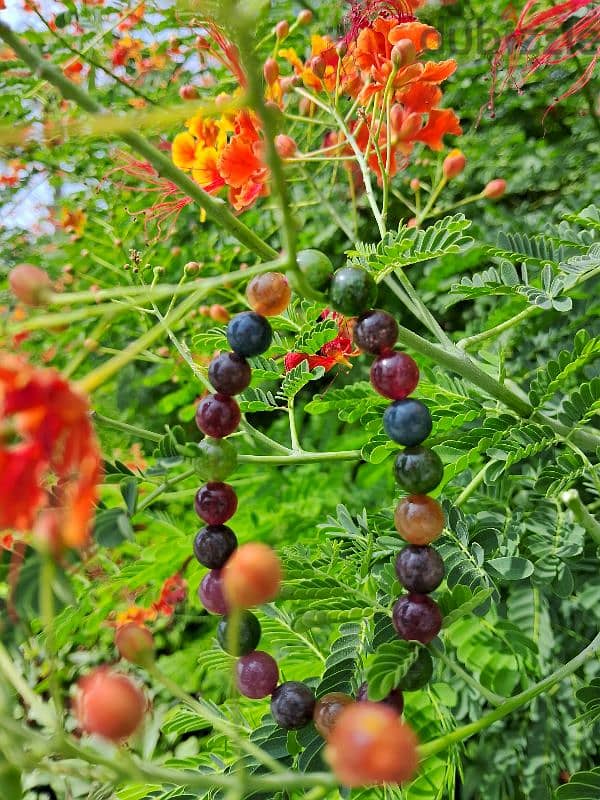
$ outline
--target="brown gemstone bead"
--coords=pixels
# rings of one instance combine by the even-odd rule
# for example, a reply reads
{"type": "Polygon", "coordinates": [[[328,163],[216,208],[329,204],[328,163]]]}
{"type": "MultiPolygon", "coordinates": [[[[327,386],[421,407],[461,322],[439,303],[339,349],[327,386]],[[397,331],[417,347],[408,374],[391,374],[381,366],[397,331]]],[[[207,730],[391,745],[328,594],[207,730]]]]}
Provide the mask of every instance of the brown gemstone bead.
{"type": "Polygon", "coordinates": [[[411,495],[400,501],[395,511],[395,526],[401,536],[409,543],[415,545],[427,545],[439,537],[443,530],[445,523],[445,515],[439,503],[431,497],[424,495],[411,495]]]}
{"type": "Polygon", "coordinates": [[[246,294],[249,305],[255,312],[263,316],[274,316],[283,312],[289,304],[291,297],[291,290],[286,277],[277,271],[257,276],[251,280],[247,287],[246,294]]]}
{"type": "Polygon", "coordinates": [[[325,695],[319,699],[315,707],[313,715],[313,719],[315,727],[321,736],[326,739],[331,732],[339,716],[345,707],[355,701],[349,695],[339,692],[334,692],[325,695]]]}

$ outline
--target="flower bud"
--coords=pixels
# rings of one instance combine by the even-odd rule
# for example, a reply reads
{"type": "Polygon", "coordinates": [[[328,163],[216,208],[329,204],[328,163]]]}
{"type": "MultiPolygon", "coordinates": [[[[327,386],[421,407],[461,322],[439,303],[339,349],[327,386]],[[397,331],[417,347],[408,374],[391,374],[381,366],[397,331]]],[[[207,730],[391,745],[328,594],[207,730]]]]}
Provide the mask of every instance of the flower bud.
{"type": "Polygon", "coordinates": [[[418,223],[416,217],[412,217],[407,221],[406,226],[409,228],[416,228],[418,223]]]}
{"type": "Polygon", "coordinates": [[[297,145],[294,139],[284,134],[278,134],[275,139],[275,147],[280,157],[284,159],[293,157],[297,151],[297,145]]]}
{"type": "Polygon", "coordinates": [[[209,314],[210,318],[218,322],[224,323],[228,322],[230,318],[230,314],[224,306],[217,304],[213,304],[209,310],[209,314]]]}
{"type": "Polygon", "coordinates": [[[416,61],[417,55],[415,46],[410,39],[401,39],[393,46],[391,53],[391,60],[393,65],[397,68],[405,67],[414,64],[416,61]]]}
{"type": "Polygon", "coordinates": [[[134,664],[141,666],[148,666],[154,661],[154,644],[151,632],[145,627],[132,622],[117,628],[115,636],[115,643],[121,657],[126,660],[134,664]]]}
{"type": "Polygon", "coordinates": [[[484,187],[482,194],[488,199],[499,199],[506,193],[507,184],[504,179],[493,179],[484,187]]]}
{"type": "Polygon", "coordinates": [[[462,152],[458,149],[453,149],[444,160],[443,165],[443,171],[444,177],[448,180],[456,177],[462,173],[466,165],[466,158],[462,152]]]}
{"type": "Polygon", "coordinates": [[[343,39],[336,44],[336,50],[337,54],[341,59],[345,56],[348,50],[348,45],[343,39]]]}
{"type": "Polygon", "coordinates": [[[422,125],[422,115],[418,113],[411,113],[405,118],[400,127],[398,136],[401,141],[411,140],[421,129],[422,125]]]}
{"type": "Polygon", "coordinates": [[[420,189],[420,183],[419,179],[415,178],[413,178],[410,182],[410,188],[415,192],[420,189]]]}
{"type": "Polygon", "coordinates": [[[299,13],[297,17],[297,21],[299,25],[308,25],[312,22],[313,18],[313,13],[309,9],[305,9],[299,13]]]}
{"type": "Polygon", "coordinates": [[[273,85],[277,80],[279,76],[279,67],[277,61],[273,58],[270,57],[265,61],[263,69],[263,73],[266,81],[268,85],[273,85]]]}
{"type": "Polygon", "coordinates": [[[324,60],[321,56],[315,56],[309,61],[309,66],[313,73],[320,79],[324,77],[326,69],[326,64],[324,60]]]}
{"type": "Polygon", "coordinates": [[[21,264],[10,270],[8,278],[10,289],[17,299],[26,305],[33,306],[43,306],[47,303],[52,292],[52,283],[49,276],[44,270],[29,264],[21,264]]]}
{"type": "Polygon", "coordinates": [[[289,32],[289,23],[285,20],[281,20],[275,27],[274,31],[276,36],[279,40],[283,40],[288,36],[289,32]]]}
{"type": "Polygon", "coordinates": [[[196,87],[190,84],[182,86],[179,90],[179,95],[182,100],[189,101],[194,100],[198,98],[198,92],[196,87]]]}

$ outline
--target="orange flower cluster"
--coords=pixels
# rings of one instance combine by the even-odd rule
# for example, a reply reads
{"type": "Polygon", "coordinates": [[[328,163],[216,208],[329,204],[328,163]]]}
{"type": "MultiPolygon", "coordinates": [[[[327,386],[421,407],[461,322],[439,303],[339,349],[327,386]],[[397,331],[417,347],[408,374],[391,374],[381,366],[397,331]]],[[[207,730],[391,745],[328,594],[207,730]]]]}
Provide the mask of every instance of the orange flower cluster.
{"type": "MultiPolygon", "coordinates": [[[[349,122],[349,130],[381,183],[384,173],[389,179],[405,163],[418,142],[434,150],[442,149],[444,136],[462,134],[458,117],[452,110],[439,108],[442,98],[440,84],[456,71],[456,62],[451,59],[437,62],[426,59],[426,53],[440,47],[440,35],[433,27],[419,22],[412,16],[412,10],[420,4],[418,0],[368,0],[353,7],[348,38],[337,43],[327,36],[312,35],[310,56],[304,62],[293,48],[280,48],[277,52],[279,63],[270,57],[265,64],[266,100],[284,107],[286,98],[296,86],[303,85],[315,94],[344,95],[357,103],[357,117],[349,122]],[[279,65],[282,60],[290,66],[293,74],[283,74],[279,65]]],[[[186,122],[187,132],[176,135],[172,147],[172,159],[177,166],[191,173],[195,181],[213,195],[228,186],[230,202],[237,211],[245,210],[268,191],[269,172],[264,162],[264,147],[259,120],[251,111],[245,109],[233,114],[224,114],[218,119],[195,116],[186,122]]],[[[247,82],[240,65],[236,49],[214,25],[209,30],[218,50],[203,37],[197,45],[226,66],[244,88],[247,82]]],[[[334,154],[353,154],[342,132],[328,134],[327,141],[334,154]]]]}
{"type": "Polygon", "coordinates": [[[173,141],[172,157],[176,166],[192,173],[194,179],[207,193],[216,194],[226,185],[229,190],[229,201],[236,210],[241,211],[251,206],[257,198],[266,194],[269,172],[263,161],[263,146],[258,119],[251,111],[244,109],[234,114],[224,114],[217,120],[196,115],[186,122],[187,132],[178,134],[173,141]]]}
{"type": "Polygon", "coordinates": [[[164,581],[158,600],[153,603],[148,607],[131,606],[126,611],[118,613],[116,619],[116,628],[132,623],[142,626],[147,622],[155,620],[161,614],[168,617],[173,615],[177,606],[185,600],[187,595],[187,583],[180,570],[164,581]]]}
{"type": "Polygon", "coordinates": [[[97,440],[90,420],[87,400],[54,370],[34,368],[24,358],[9,354],[0,354],[0,498],[0,530],[32,531],[41,539],[46,539],[52,548],[81,547],[87,544],[101,473],[101,459],[97,440]]]}

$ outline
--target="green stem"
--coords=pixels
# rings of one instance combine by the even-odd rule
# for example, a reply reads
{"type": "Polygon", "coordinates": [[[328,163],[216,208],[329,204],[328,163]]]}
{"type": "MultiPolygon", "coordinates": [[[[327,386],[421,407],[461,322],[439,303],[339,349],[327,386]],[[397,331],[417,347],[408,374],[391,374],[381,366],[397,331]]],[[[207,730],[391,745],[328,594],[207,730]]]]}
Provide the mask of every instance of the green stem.
{"type": "Polygon", "coordinates": [[[361,450],[350,450],[348,451],[318,452],[309,452],[293,453],[290,455],[282,456],[240,455],[237,460],[241,463],[259,463],[285,466],[293,464],[312,463],[326,461],[336,461],[357,460],[361,458],[361,450]]]}
{"type": "MultiPolygon", "coordinates": [[[[417,308],[420,317],[426,326],[436,337],[442,344],[453,347],[454,345],[452,341],[441,327],[435,318],[421,300],[405,272],[402,268],[395,270],[395,274],[413,304],[417,308]]],[[[387,276],[384,280],[390,288],[393,283],[391,276],[387,276]]]]}
{"type": "Polygon", "coordinates": [[[402,326],[399,326],[398,340],[418,353],[427,357],[436,363],[464,377],[492,397],[505,405],[523,418],[531,418],[545,424],[561,437],[570,438],[585,451],[593,453],[600,444],[600,437],[591,430],[580,429],[573,431],[555,420],[533,409],[529,402],[507,387],[499,382],[485,371],[465,353],[454,346],[448,349],[432,343],[402,326]]]}
{"type": "Polygon", "coordinates": [[[491,338],[494,338],[533,314],[539,309],[535,306],[529,306],[508,320],[478,334],[464,338],[457,342],[456,346],[460,349],[465,350],[491,338]]]}
{"type": "Polygon", "coordinates": [[[137,511],[138,512],[142,511],[149,506],[159,497],[171,487],[197,474],[195,468],[191,468],[170,478],[168,478],[161,484],[142,501],[138,504],[137,511]]]}
{"type": "Polygon", "coordinates": [[[473,688],[493,706],[498,706],[504,702],[505,698],[487,689],[476,680],[455,661],[447,656],[443,651],[435,649],[435,657],[440,659],[444,664],[467,684],[473,688]]]}
{"type": "MultiPolygon", "coordinates": [[[[207,193],[186,174],[177,168],[169,158],[138,133],[131,131],[121,133],[121,138],[148,161],[161,176],[170,180],[205,211],[208,217],[227,230],[240,242],[264,259],[277,259],[277,252],[230,212],[224,201],[213,198],[207,193]]],[[[0,36],[30,68],[36,74],[48,81],[67,99],[71,100],[85,110],[92,113],[101,113],[105,110],[88,94],[79,86],[67,79],[61,71],[52,64],[42,58],[39,52],[11,30],[4,22],[0,22],[0,36]]]]}
{"type": "Polygon", "coordinates": [[[60,692],[57,680],[56,663],[55,618],[55,608],[53,584],[56,572],[56,566],[50,554],[44,552],[40,583],[40,607],[46,642],[48,665],[48,682],[57,717],[61,716],[61,703],[60,692]]]}
{"type": "Polygon", "coordinates": [[[242,735],[238,727],[233,725],[224,718],[213,712],[208,704],[197,700],[187,693],[174,681],[162,672],[155,664],[148,668],[148,672],[158,681],[164,685],[171,693],[199,715],[203,719],[210,723],[215,729],[231,738],[239,747],[273,772],[280,774],[286,772],[285,768],[275,759],[251,741],[242,735]]]}
{"type": "Polygon", "coordinates": [[[291,450],[295,453],[302,453],[302,448],[300,444],[296,423],[294,403],[294,397],[288,399],[288,414],[290,429],[291,450]]]}
{"type": "Polygon", "coordinates": [[[463,505],[471,496],[483,481],[487,470],[492,462],[490,461],[485,463],[481,469],[477,472],[469,483],[461,493],[454,503],[455,506],[459,507],[463,505]]]}
{"type": "Polygon", "coordinates": [[[49,725],[53,723],[54,717],[50,709],[25,681],[22,675],[15,665],[7,650],[2,642],[0,642],[0,671],[17,692],[30,709],[32,713],[38,721],[44,724],[49,725]]]}
{"type": "Polygon", "coordinates": [[[566,664],[547,677],[526,690],[508,699],[492,711],[474,722],[464,725],[449,733],[427,743],[420,748],[420,756],[424,759],[447,749],[454,744],[460,742],[489,727],[499,720],[528,703],[537,696],[543,693],[562,681],[593,656],[600,647],[600,634],[598,634],[583,651],[566,664]]]}
{"type": "Polygon", "coordinates": [[[158,442],[162,439],[162,436],[146,429],[104,416],[95,410],[92,414],[92,417],[94,421],[125,432],[130,433],[135,437],[151,441],[158,442]]]}
{"type": "Polygon", "coordinates": [[[447,183],[447,180],[443,175],[436,187],[432,191],[427,203],[417,218],[417,227],[419,227],[428,217],[435,203],[445,187],[447,183]]]}
{"type": "Polygon", "coordinates": [[[575,518],[592,538],[596,545],[600,545],[600,525],[596,519],[592,516],[582,501],[577,490],[572,489],[565,492],[561,495],[561,500],[571,511],[575,518]]]}

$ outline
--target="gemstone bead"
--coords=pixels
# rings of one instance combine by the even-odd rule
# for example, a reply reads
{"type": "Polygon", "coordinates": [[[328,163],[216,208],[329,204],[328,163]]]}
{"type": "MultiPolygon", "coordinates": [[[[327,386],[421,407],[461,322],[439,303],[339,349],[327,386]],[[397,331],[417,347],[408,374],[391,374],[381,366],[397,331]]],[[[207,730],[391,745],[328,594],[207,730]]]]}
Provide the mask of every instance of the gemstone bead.
{"type": "Polygon", "coordinates": [[[232,648],[232,644],[230,641],[230,617],[223,618],[218,624],[216,634],[219,643],[223,650],[233,655],[241,656],[246,655],[255,650],[260,640],[261,632],[261,627],[259,622],[255,615],[249,611],[242,611],[239,615],[238,638],[236,647],[232,648]]]}
{"type": "Polygon", "coordinates": [[[427,594],[435,590],[442,582],[445,572],[444,563],[438,552],[429,546],[421,546],[409,545],[398,554],[395,566],[399,581],[408,591],[421,594],[427,594]]]}
{"type": "Polygon", "coordinates": [[[236,683],[241,694],[252,699],[260,699],[272,694],[276,689],[279,677],[279,671],[277,663],[270,655],[262,651],[253,651],[239,658],[236,664],[236,683]]]}
{"type": "Polygon", "coordinates": [[[229,608],[223,592],[222,575],[221,570],[212,570],[204,576],[198,590],[198,596],[207,611],[211,613],[223,615],[228,613],[229,608]]]}
{"type": "Polygon", "coordinates": [[[379,394],[394,400],[402,400],[414,391],[418,384],[419,378],[419,371],[416,362],[405,353],[393,351],[383,352],[373,363],[370,375],[372,385],[379,394]]]}
{"type": "Polygon", "coordinates": [[[380,310],[370,310],[358,317],[354,330],[354,341],[358,348],[371,354],[378,355],[384,351],[393,348],[397,340],[398,334],[398,326],[396,320],[387,312],[380,310]]]}
{"type": "Polygon", "coordinates": [[[361,314],[373,305],[377,296],[377,286],[372,276],[363,269],[352,267],[344,267],[336,271],[333,276],[330,288],[330,302],[335,310],[346,316],[355,316],[361,314]]]}
{"type": "Polygon", "coordinates": [[[242,356],[232,352],[223,352],[213,358],[208,368],[208,378],[217,393],[231,396],[243,392],[249,385],[251,381],[251,367],[242,356]]]}
{"type": "Polygon", "coordinates": [[[205,527],[198,532],[194,540],[193,549],[196,557],[200,564],[211,569],[221,569],[237,547],[237,539],[233,531],[228,527],[224,525],[211,526],[205,527]]]}
{"type": "Polygon", "coordinates": [[[224,570],[225,595],[232,606],[239,608],[247,608],[271,601],[276,597],[280,587],[282,576],[280,560],[274,550],[262,542],[250,542],[241,545],[231,557],[224,570]]]}
{"type": "MultiPolygon", "coordinates": [[[[402,714],[404,706],[404,702],[402,694],[397,688],[391,690],[385,698],[377,702],[390,707],[395,710],[398,714],[402,714]]],[[[368,685],[365,681],[359,688],[355,699],[360,702],[368,700],[368,685]]]]}
{"type": "Polygon", "coordinates": [[[223,438],[234,432],[238,426],[241,418],[240,410],[236,400],[227,395],[221,394],[209,395],[202,399],[197,408],[195,420],[198,427],[205,435],[215,438],[223,438]]]}
{"type": "Polygon", "coordinates": [[[200,488],[196,494],[194,504],[195,510],[199,517],[210,525],[221,525],[231,518],[236,512],[238,504],[237,496],[234,490],[230,485],[220,482],[209,482],[200,488]]]}
{"type": "Polygon", "coordinates": [[[235,469],[238,461],[236,448],[232,442],[225,440],[207,437],[198,444],[198,454],[194,462],[195,467],[201,478],[216,481],[221,481],[228,477],[235,469]]]}
{"type": "Polygon", "coordinates": [[[409,543],[415,545],[428,545],[442,533],[445,523],[445,518],[443,510],[437,501],[425,495],[411,495],[400,501],[395,511],[394,519],[396,528],[400,535],[409,543]]]}
{"type": "Polygon", "coordinates": [[[383,425],[385,432],[389,438],[398,443],[407,447],[414,447],[421,444],[430,434],[432,429],[432,418],[428,407],[422,402],[412,398],[399,400],[387,407],[383,415],[383,425]]]}
{"type": "Polygon", "coordinates": [[[428,650],[424,648],[419,648],[417,658],[409,668],[406,674],[399,684],[397,688],[405,692],[417,691],[429,683],[433,674],[433,660],[428,650]]]}
{"type": "Polygon", "coordinates": [[[316,704],[313,713],[313,721],[316,729],[323,738],[327,738],[333,729],[338,718],[344,708],[354,702],[352,698],[348,695],[340,692],[332,692],[321,697],[316,704]]]}
{"type": "Polygon", "coordinates": [[[330,282],[333,271],[333,266],[330,260],[325,254],[318,250],[314,249],[307,249],[297,253],[297,263],[309,286],[317,291],[323,291],[330,282]]]}
{"type": "Polygon", "coordinates": [[[442,617],[439,607],[428,595],[410,594],[398,599],[392,608],[392,618],[393,624],[400,638],[407,640],[415,640],[425,644],[431,642],[438,634],[442,625],[442,617]]]}
{"type": "Polygon", "coordinates": [[[277,724],[288,731],[302,728],[312,720],[315,703],[315,698],[311,689],[302,682],[294,681],[289,681],[278,686],[273,693],[271,701],[271,712],[277,724]]]}
{"type": "MultiPolygon", "coordinates": [[[[411,728],[403,722],[395,711],[381,704],[363,701],[346,707],[341,714],[327,742],[326,757],[338,781],[345,787],[361,787],[388,784],[396,786],[412,779],[417,771],[419,760],[418,743],[417,738],[411,728]]],[[[373,796],[374,792],[369,792],[367,796],[373,796]]]]}
{"type": "Polygon", "coordinates": [[[247,286],[246,295],[250,307],[257,313],[264,316],[274,316],[282,313],[289,305],[291,298],[291,290],[287,278],[279,272],[271,272],[254,277],[247,286]]]}
{"type": "Polygon", "coordinates": [[[243,357],[252,357],[262,354],[269,348],[272,338],[272,329],[267,319],[253,311],[237,314],[229,323],[227,330],[227,337],[229,344],[234,352],[243,357]]]}
{"type": "Polygon", "coordinates": [[[412,448],[407,448],[397,454],[394,465],[394,473],[397,482],[404,491],[414,494],[424,494],[436,488],[443,478],[444,467],[440,457],[431,449],[420,446],[412,448]]]}

